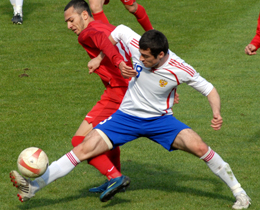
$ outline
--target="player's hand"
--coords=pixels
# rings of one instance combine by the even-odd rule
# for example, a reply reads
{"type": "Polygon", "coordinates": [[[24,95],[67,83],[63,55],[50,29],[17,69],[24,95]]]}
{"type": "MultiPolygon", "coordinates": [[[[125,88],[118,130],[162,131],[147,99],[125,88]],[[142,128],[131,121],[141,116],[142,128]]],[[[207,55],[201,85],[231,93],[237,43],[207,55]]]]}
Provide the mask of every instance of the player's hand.
{"type": "Polygon", "coordinates": [[[252,44],[248,44],[245,49],[245,53],[248,55],[255,55],[256,53],[256,47],[252,44]]]}
{"type": "Polygon", "coordinates": [[[97,57],[92,59],[88,62],[89,74],[91,74],[99,67],[102,60],[103,59],[101,59],[97,57]]]}
{"type": "Polygon", "coordinates": [[[223,122],[222,118],[219,114],[217,115],[213,115],[213,119],[211,121],[211,127],[215,130],[220,130],[223,122]]]}
{"type": "Polygon", "coordinates": [[[174,104],[178,104],[179,102],[179,95],[176,91],[174,98],[174,104]]]}
{"type": "Polygon", "coordinates": [[[132,67],[127,66],[125,62],[123,61],[119,64],[119,68],[123,77],[127,79],[127,78],[134,77],[138,74],[137,73],[133,68],[132,70],[132,67]]]}

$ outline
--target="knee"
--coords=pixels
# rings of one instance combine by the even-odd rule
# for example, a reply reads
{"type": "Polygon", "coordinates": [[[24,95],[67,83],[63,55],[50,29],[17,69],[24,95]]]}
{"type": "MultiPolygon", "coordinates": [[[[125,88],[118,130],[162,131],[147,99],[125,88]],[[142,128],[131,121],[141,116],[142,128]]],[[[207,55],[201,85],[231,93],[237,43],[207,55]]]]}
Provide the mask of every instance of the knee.
{"type": "Polygon", "coordinates": [[[191,140],[190,142],[191,144],[190,143],[190,148],[193,154],[199,157],[201,157],[205,154],[206,154],[208,150],[208,146],[196,132],[190,129],[191,130],[187,130],[188,132],[188,133],[187,137],[191,140]]]}
{"type": "Polygon", "coordinates": [[[93,1],[88,2],[91,3],[89,5],[92,12],[95,13],[101,12],[103,9],[103,5],[100,3],[95,1],[91,2],[93,1]]]}
{"type": "Polygon", "coordinates": [[[194,149],[194,152],[196,156],[201,157],[207,153],[208,149],[208,147],[206,143],[204,143],[201,139],[196,145],[194,149]]]}
{"type": "Polygon", "coordinates": [[[135,3],[131,5],[125,5],[125,7],[129,12],[133,14],[137,11],[138,5],[135,1],[135,3]]]}

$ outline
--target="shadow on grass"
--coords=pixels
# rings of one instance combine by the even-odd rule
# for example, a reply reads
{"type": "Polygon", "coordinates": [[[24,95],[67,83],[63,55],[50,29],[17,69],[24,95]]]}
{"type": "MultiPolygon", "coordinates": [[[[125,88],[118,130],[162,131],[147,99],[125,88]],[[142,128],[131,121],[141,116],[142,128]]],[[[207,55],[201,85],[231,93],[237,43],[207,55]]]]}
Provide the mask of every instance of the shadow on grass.
{"type": "MultiPolygon", "coordinates": [[[[200,177],[203,175],[193,175],[195,174],[188,175],[178,171],[178,172],[172,169],[166,168],[161,165],[141,164],[137,162],[131,161],[127,161],[122,163],[124,167],[123,172],[130,177],[132,181],[129,187],[125,193],[128,191],[134,191],[143,189],[164,191],[169,193],[171,192],[184,193],[188,195],[194,195],[200,197],[204,197],[225,200],[229,202],[234,202],[234,199],[232,195],[228,196],[222,195],[222,192],[230,189],[217,177],[210,178],[208,177],[200,177]],[[210,184],[215,187],[214,192],[209,192],[205,190],[197,189],[210,184]]],[[[59,203],[65,203],[79,199],[84,198],[91,197],[95,197],[99,203],[99,198],[100,194],[87,192],[89,188],[95,187],[104,183],[93,183],[95,184],[88,185],[79,190],[79,193],[74,195],[69,196],[59,199],[37,199],[37,195],[30,201],[17,206],[21,210],[53,205],[59,203]]],[[[103,208],[114,206],[118,205],[118,204],[131,202],[131,199],[124,199],[120,198],[115,195],[114,199],[108,202],[103,208]]],[[[73,186],[73,183],[70,184],[73,186]]],[[[205,165],[205,169],[207,168],[205,165]]]]}

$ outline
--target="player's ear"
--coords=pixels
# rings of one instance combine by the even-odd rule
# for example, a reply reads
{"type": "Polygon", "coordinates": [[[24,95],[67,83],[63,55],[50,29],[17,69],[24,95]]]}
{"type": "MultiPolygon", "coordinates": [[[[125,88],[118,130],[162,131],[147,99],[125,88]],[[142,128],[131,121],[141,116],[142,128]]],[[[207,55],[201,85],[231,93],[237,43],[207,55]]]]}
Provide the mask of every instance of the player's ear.
{"type": "Polygon", "coordinates": [[[89,16],[88,12],[84,10],[81,15],[82,15],[83,19],[86,20],[90,17],[89,16]]]}
{"type": "Polygon", "coordinates": [[[165,54],[162,50],[158,55],[158,56],[160,59],[164,57],[165,55],[165,54]]]}

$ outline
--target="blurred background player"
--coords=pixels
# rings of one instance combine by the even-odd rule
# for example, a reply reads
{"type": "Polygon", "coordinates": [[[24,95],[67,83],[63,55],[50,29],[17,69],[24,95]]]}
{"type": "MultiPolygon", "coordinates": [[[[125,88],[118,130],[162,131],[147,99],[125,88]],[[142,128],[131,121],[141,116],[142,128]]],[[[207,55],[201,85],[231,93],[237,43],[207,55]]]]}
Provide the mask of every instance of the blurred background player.
{"type": "Polygon", "coordinates": [[[13,6],[14,13],[13,11],[13,13],[14,15],[12,19],[13,24],[19,24],[19,25],[23,23],[23,13],[22,9],[23,5],[23,0],[10,0],[10,1],[13,6]]]}
{"type": "Polygon", "coordinates": [[[258,23],[255,37],[252,39],[251,43],[247,45],[245,49],[245,53],[249,55],[255,55],[257,50],[260,46],[260,15],[259,13],[258,23]]]}
{"type": "MultiPolygon", "coordinates": [[[[153,29],[152,25],[146,12],[146,11],[143,6],[137,3],[136,0],[121,0],[127,10],[134,15],[139,23],[143,28],[146,31],[153,29]]],[[[104,4],[108,4],[110,0],[89,0],[89,5],[92,11],[93,16],[95,20],[100,20],[105,23],[109,23],[109,22],[105,14],[104,15],[103,6],[104,4]]]]}

